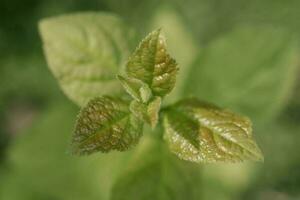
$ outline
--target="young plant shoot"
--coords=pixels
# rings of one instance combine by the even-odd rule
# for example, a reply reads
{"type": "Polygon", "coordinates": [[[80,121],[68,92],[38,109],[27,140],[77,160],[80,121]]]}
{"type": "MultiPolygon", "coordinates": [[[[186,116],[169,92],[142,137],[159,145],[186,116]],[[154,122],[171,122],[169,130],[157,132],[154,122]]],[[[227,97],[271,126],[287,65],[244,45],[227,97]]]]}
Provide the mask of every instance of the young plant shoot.
{"type": "Polygon", "coordinates": [[[182,98],[173,104],[164,106],[164,97],[170,93],[176,85],[176,75],[181,72],[175,60],[168,54],[166,42],[161,29],[155,30],[147,35],[131,54],[133,32],[117,16],[106,13],[87,12],[85,13],[68,15],[41,20],[40,31],[48,64],[52,72],[58,81],[63,91],[70,99],[81,107],[75,127],[72,139],[72,153],[76,155],[87,155],[98,152],[125,151],[134,147],[143,135],[143,126],[149,126],[154,130],[157,126],[162,127],[162,137],[171,152],[181,159],[197,163],[236,162],[247,160],[258,161],[263,161],[263,156],[252,135],[252,125],[250,119],[246,117],[195,98],[182,98]]]}

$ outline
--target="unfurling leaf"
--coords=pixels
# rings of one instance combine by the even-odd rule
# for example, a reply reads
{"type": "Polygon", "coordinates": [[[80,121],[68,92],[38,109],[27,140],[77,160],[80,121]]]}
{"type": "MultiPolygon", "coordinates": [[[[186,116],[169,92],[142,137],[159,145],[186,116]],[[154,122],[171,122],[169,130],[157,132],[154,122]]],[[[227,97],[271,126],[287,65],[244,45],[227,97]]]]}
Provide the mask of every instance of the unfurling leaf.
{"type": "Polygon", "coordinates": [[[138,47],[130,58],[126,66],[126,72],[128,77],[138,79],[149,86],[154,96],[160,96],[162,97],[169,93],[174,87],[176,81],[176,77],[177,69],[175,60],[167,54],[166,45],[164,38],[160,35],[160,30],[156,30],[151,33],[140,43],[138,47]]]}
{"type": "Polygon", "coordinates": [[[59,16],[42,20],[39,25],[41,35],[48,64],[55,77],[57,78],[64,92],[69,98],[80,106],[84,105],[92,98],[103,95],[118,95],[123,92],[122,88],[115,77],[120,71],[121,67],[125,62],[130,51],[131,47],[129,42],[131,37],[131,32],[117,16],[108,13],[90,12],[82,13],[59,16]]]}
{"type": "Polygon", "coordinates": [[[147,108],[147,112],[149,117],[150,125],[151,125],[153,129],[154,128],[158,122],[159,117],[159,113],[161,105],[161,98],[159,97],[155,97],[149,104],[147,108]]]}
{"type": "Polygon", "coordinates": [[[150,124],[154,128],[158,121],[160,108],[162,97],[171,92],[175,84],[177,69],[175,60],[171,58],[169,54],[167,54],[165,41],[160,34],[160,30],[156,30],[149,34],[140,44],[128,61],[126,67],[126,77],[118,76],[119,79],[125,89],[135,100],[131,102],[130,107],[131,112],[138,118],[146,123],[150,124]]]}
{"type": "Polygon", "coordinates": [[[252,136],[252,131],[251,122],[248,118],[238,115],[227,110],[221,109],[213,105],[205,103],[195,99],[186,99],[188,100],[183,100],[168,108],[165,112],[164,120],[165,132],[164,138],[168,142],[170,150],[180,158],[188,161],[208,163],[221,161],[222,162],[235,162],[247,160],[263,161],[263,156],[252,136]]]}
{"type": "Polygon", "coordinates": [[[113,150],[123,151],[128,149],[133,145],[137,143],[142,133],[142,122],[130,113],[127,103],[120,99],[105,96],[93,99],[82,109],[79,115],[75,129],[75,131],[72,142],[72,152],[79,155],[86,154],[90,154],[97,151],[106,152],[113,150]]]}
{"type": "Polygon", "coordinates": [[[131,112],[138,118],[146,123],[150,124],[153,129],[156,125],[158,121],[160,108],[161,104],[161,99],[160,97],[156,97],[151,101],[150,100],[149,104],[142,103],[138,101],[135,101],[135,100],[131,102],[130,107],[131,112]]]}
{"type": "Polygon", "coordinates": [[[152,95],[151,89],[150,89],[148,85],[137,79],[131,78],[126,78],[122,76],[119,75],[117,76],[123,86],[129,95],[130,94],[135,100],[140,101],[144,102],[142,103],[147,103],[151,97],[152,95]]]}
{"type": "Polygon", "coordinates": [[[135,100],[133,100],[130,104],[130,110],[133,114],[134,115],[139,119],[146,123],[149,123],[149,120],[147,112],[147,104],[144,104],[139,102],[135,100]]]}

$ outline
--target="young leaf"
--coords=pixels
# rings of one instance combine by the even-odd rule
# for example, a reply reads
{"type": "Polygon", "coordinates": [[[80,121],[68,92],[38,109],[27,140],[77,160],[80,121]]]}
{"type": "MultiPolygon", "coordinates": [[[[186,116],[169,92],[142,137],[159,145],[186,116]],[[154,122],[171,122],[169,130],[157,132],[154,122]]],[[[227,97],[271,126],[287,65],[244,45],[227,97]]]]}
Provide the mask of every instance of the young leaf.
{"type": "Polygon", "coordinates": [[[97,151],[106,152],[113,150],[123,151],[126,150],[137,143],[142,133],[142,122],[129,112],[127,103],[126,103],[120,99],[104,96],[106,97],[94,98],[81,111],[78,117],[74,135],[72,141],[72,152],[79,155],[86,154],[90,154],[97,151]]]}
{"type": "Polygon", "coordinates": [[[138,118],[146,123],[150,124],[153,129],[156,125],[158,121],[160,108],[161,104],[161,98],[159,97],[155,97],[154,99],[147,104],[136,101],[135,100],[131,102],[130,107],[131,112],[138,118]]]}
{"type": "Polygon", "coordinates": [[[158,122],[159,117],[159,113],[161,105],[161,98],[159,97],[155,97],[154,100],[152,100],[149,104],[147,108],[147,112],[149,117],[150,125],[151,125],[153,129],[154,128],[158,122]]]}
{"type": "Polygon", "coordinates": [[[140,43],[138,47],[130,58],[126,66],[126,72],[128,77],[138,79],[140,80],[149,86],[154,96],[160,96],[162,97],[169,93],[173,89],[175,84],[176,78],[177,69],[175,60],[167,54],[166,45],[164,38],[160,35],[160,30],[156,30],[151,33],[140,43]]]}
{"type": "Polygon", "coordinates": [[[165,133],[164,138],[167,141],[172,152],[182,159],[197,162],[210,163],[219,161],[226,162],[234,162],[248,160],[263,161],[263,156],[252,136],[252,132],[251,121],[247,118],[209,104],[200,101],[195,99],[188,99],[179,102],[167,109],[165,113],[164,119],[165,133]]]}
{"type": "Polygon", "coordinates": [[[101,95],[117,95],[123,92],[122,88],[114,76],[120,71],[120,68],[128,57],[130,49],[129,39],[131,38],[131,32],[117,16],[108,13],[90,12],[82,13],[72,14],[44,19],[40,22],[39,27],[48,64],[55,77],[57,78],[65,94],[76,103],[81,106],[85,105],[91,98],[101,95]]]}
{"type": "Polygon", "coordinates": [[[149,118],[147,112],[147,104],[144,104],[139,102],[135,100],[133,100],[130,104],[129,108],[133,115],[134,115],[139,119],[146,123],[150,124],[149,118]]]}
{"type": "Polygon", "coordinates": [[[120,81],[122,85],[129,95],[130,94],[135,100],[140,101],[144,102],[142,103],[147,103],[150,98],[151,98],[152,94],[151,90],[148,85],[137,79],[131,78],[126,78],[122,76],[118,75],[117,77],[120,81]]]}

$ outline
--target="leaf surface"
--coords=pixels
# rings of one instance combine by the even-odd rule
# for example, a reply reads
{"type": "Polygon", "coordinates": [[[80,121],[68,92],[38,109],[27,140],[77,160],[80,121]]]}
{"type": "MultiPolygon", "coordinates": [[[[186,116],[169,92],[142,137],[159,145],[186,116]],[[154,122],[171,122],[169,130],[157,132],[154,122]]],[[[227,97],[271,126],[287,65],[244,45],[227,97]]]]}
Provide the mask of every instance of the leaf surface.
{"type": "Polygon", "coordinates": [[[142,133],[142,123],[133,115],[129,112],[127,103],[120,99],[106,96],[93,99],[80,111],[75,129],[72,142],[72,152],[77,155],[90,154],[98,151],[107,152],[112,150],[125,151],[137,143],[142,133]]]}
{"type": "Polygon", "coordinates": [[[135,100],[140,101],[144,103],[147,103],[151,97],[152,95],[151,89],[150,89],[148,85],[137,79],[131,78],[127,78],[119,75],[117,76],[125,90],[127,91],[127,93],[131,95],[135,100]]]}
{"type": "Polygon", "coordinates": [[[164,137],[168,144],[171,151],[176,154],[179,158],[195,162],[209,163],[221,161],[224,162],[235,162],[247,160],[263,161],[263,156],[259,148],[253,138],[252,133],[251,121],[247,118],[239,115],[227,110],[221,109],[213,105],[194,99],[187,99],[179,102],[169,108],[165,113],[164,121],[165,133],[164,137]]]}
{"type": "Polygon", "coordinates": [[[67,96],[76,103],[81,106],[85,105],[91,98],[101,95],[118,95],[123,92],[121,87],[115,77],[116,74],[120,72],[121,68],[128,56],[131,46],[129,41],[132,36],[131,32],[117,16],[108,13],[94,12],[81,13],[65,15],[43,19],[39,25],[40,32],[43,42],[44,50],[47,60],[49,66],[54,75],[58,80],[62,89],[67,96]]]}
{"type": "Polygon", "coordinates": [[[131,56],[128,61],[126,67],[126,72],[128,77],[138,79],[140,80],[149,86],[154,96],[160,96],[162,97],[169,93],[174,88],[176,80],[177,66],[175,61],[167,52],[165,39],[161,35],[160,30],[156,30],[149,34],[139,45],[135,51],[131,56]]]}

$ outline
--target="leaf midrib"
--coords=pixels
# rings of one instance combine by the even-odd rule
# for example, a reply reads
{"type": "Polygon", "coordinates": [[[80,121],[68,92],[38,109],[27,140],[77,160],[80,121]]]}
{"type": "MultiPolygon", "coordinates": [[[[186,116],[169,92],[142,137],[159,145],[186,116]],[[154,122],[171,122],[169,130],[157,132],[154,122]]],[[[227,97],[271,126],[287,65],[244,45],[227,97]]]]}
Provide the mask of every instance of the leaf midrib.
{"type": "Polygon", "coordinates": [[[94,131],[93,132],[93,133],[86,138],[79,143],[81,144],[78,144],[79,149],[80,148],[85,145],[86,145],[87,142],[91,139],[97,135],[102,133],[104,131],[110,128],[115,124],[116,124],[128,117],[131,114],[128,112],[124,112],[118,111],[121,112],[122,115],[115,120],[114,119],[111,123],[107,123],[109,124],[102,126],[104,127],[100,127],[94,131]]]}

